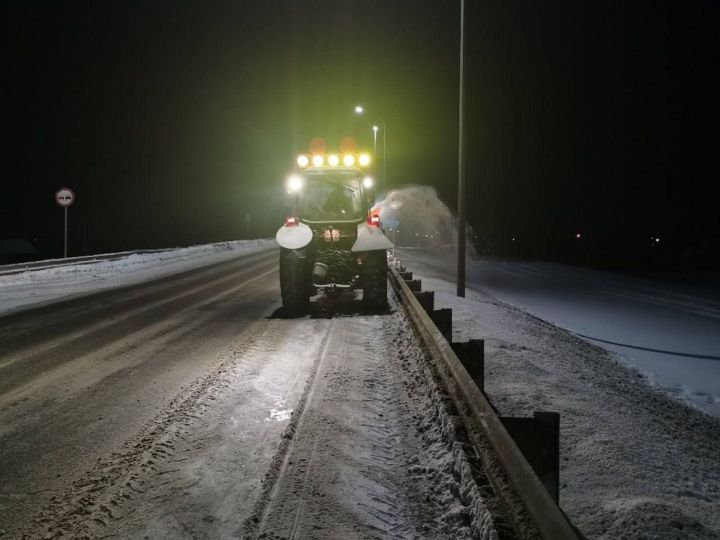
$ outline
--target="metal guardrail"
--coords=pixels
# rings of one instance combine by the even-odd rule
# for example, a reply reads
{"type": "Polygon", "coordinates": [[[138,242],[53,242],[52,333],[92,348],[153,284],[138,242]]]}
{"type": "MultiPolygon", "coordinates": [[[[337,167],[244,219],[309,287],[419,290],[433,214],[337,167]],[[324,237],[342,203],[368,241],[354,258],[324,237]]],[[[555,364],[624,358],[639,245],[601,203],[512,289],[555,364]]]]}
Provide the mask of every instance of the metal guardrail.
{"type": "Polygon", "coordinates": [[[391,282],[419,335],[431,353],[433,361],[444,379],[459,412],[468,424],[479,429],[480,438],[477,429],[468,429],[468,433],[477,452],[487,469],[491,481],[499,492],[503,487],[497,478],[493,479],[491,472],[493,468],[497,468],[483,452],[483,447],[487,447],[482,438],[491,446],[495,463],[499,465],[514,492],[514,499],[519,500],[536,531],[529,530],[520,523],[512,523],[520,537],[540,537],[549,540],[579,539],[578,535],[537,476],[486,398],[466,370],[448,342],[420,303],[411,289],[395,268],[391,265],[389,274],[391,282]]]}

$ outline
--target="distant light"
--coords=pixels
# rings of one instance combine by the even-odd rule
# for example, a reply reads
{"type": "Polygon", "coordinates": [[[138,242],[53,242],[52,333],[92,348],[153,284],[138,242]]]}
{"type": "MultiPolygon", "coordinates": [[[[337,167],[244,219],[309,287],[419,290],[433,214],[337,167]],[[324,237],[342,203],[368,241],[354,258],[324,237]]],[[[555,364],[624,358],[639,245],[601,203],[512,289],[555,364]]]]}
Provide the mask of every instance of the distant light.
{"type": "Polygon", "coordinates": [[[374,181],[373,183],[373,178],[369,176],[365,176],[363,180],[363,186],[368,189],[372,188],[374,181]]]}
{"type": "Polygon", "coordinates": [[[303,168],[307,167],[309,163],[309,159],[308,156],[304,155],[299,155],[297,158],[297,163],[299,167],[303,168]]]}
{"type": "Polygon", "coordinates": [[[658,243],[660,243],[660,238],[658,237],[659,238],[655,238],[655,242],[658,243]]]}
{"type": "Polygon", "coordinates": [[[322,155],[314,155],[312,159],[312,164],[317,167],[321,167],[324,163],[324,159],[322,155]]]}
{"type": "Polygon", "coordinates": [[[516,239],[515,237],[512,237],[512,240],[513,242],[517,240],[516,239]]]}
{"type": "Polygon", "coordinates": [[[361,114],[364,112],[364,108],[360,105],[356,105],[358,106],[355,106],[354,110],[356,114],[361,114]]]}
{"type": "Polygon", "coordinates": [[[331,166],[337,166],[339,163],[339,158],[338,156],[333,154],[328,156],[328,164],[331,166]]]}
{"type": "Polygon", "coordinates": [[[370,158],[369,154],[360,154],[358,158],[359,165],[363,167],[367,167],[370,163],[370,158]]]}
{"type": "Polygon", "coordinates": [[[374,125],[373,124],[372,129],[376,134],[379,129],[380,128],[376,125],[374,125]]]}
{"type": "Polygon", "coordinates": [[[580,239],[581,238],[581,234],[579,233],[578,233],[575,235],[576,239],[580,239]]]}
{"type": "Polygon", "coordinates": [[[350,154],[347,154],[343,156],[343,164],[348,167],[350,167],[354,165],[354,160],[355,162],[354,156],[350,154]]]}
{"type": "Polygon", "coordinates": [[[300,175],[295,174],[288,177],[286,185],[289,193],[294,193],[299,191],[302,187],[303,181],[300,175]]]}

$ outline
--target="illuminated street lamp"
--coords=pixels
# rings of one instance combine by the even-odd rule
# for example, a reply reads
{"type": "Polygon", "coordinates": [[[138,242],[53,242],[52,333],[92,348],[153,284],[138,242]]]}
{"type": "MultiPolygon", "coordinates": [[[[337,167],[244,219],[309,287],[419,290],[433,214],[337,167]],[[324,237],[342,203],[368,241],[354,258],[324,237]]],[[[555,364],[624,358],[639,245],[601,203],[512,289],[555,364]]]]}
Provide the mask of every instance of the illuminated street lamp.
{"type": "MultiPolygon", "coordinates": [[[[381,119],[380,122],[382,126],[383,136],[383,159],[382,192],[385,193],[386,183],[386,147],[387,131],[384,119],[381,119]]],[[[372,126],[374,141],[374,155],[377,156],[377,133],[380,128],[376,125],[372,126]]],[[[361,105],[356,105],[354,109],[355,114],[359,116],[364,113],[364,107],[361,105]]]]}
{"type": "Polygon", "coordinates": [[[376,160],[377,156],[377,133],[379,129],[380,128],[376,125],[372,125],[373,137],[374,144],[373,149],[373,155],[376,160]]]}

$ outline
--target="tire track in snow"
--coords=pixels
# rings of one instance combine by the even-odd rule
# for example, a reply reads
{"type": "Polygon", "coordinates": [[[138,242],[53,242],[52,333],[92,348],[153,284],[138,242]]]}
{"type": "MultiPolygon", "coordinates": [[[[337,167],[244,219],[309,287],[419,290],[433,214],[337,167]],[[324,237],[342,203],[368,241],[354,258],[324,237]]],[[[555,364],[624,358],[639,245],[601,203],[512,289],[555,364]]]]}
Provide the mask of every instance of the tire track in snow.
{"type": "MultiPolygon", "coordinates": [[[[144,527],[144,518],[134,523],[133,512],[143,516],[170,503],[177,494],[175,488],[179,484],[182,492],[191,489],[198,479],[188,479],[187,470],[194,454],[203,450],[213,440],[206,425],[218,423],[218,407],[224,403],[231,406],[241,399],[264,366],[264,356],[287,335],[283,320],[259,321],[245,332],[214,369],[188,386],[135,437],[127,441],[122,448],[98,462],[82,477],[73,482],[66,492],[53,498],[49,506],[33,519],[36,524],[22,531],[30,538],[38,535],[38,524],[47,538],[92,537],[103,536],[116,529],[122,537],[135,526],[144,527]]],[[[314,327],[304,332],[312,337],[314,327]]]]}
{"type": "Polygon", "coordinates": [[[471,463],[465,455],[462,443],[456,438],[457,418],[444,409],[447,403],[427,372],[424,357],[407,322],[397,311],[391,316],[340,318],[337,331],[331,336],[327,354],[315,378],[316,386],[309,394],[309,399],[266,497],[260,503],[242,531],[245,538],[471,538],[505,538],[511,536],[488,483],[478,486],[474,480],[482,471],[478,462],[471,463]]]}

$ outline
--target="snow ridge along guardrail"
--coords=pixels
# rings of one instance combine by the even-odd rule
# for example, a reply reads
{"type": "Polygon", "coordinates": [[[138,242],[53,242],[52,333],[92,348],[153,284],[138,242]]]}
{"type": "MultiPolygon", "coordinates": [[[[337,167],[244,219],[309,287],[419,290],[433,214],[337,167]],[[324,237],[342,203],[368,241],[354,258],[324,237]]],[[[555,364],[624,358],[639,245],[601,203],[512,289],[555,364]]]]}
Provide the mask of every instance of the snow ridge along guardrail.
{"type": "Polygon", "coordinates": [[[486,468],[496,491],[501,492],[506,488],[502,485],[508,482],[515,493],[513,498],[520,501],[524,510],[537,531],[529,530],[519,522],[514,523],[516,531],[522,538],[540,537],[549,540],[578,539],[577,534],[535,473],[496,414],[487,399],[474,382],[449,344],[396,269],[391,264],[389,274],[391,283],[420,336],[430,353],[433,362],[444,379],[450,394],[459,412],[468,426],[468,431],[475,449],[486,468]],[[507,480],[492,477],[491,471],[497,467],[492,461],[498,464],[507,480]],[[486,455],[487,442],[492,447],[493,459],[486,455]]]}
{"type": "MultiPolygon", "coordinates": [[[[50,259],[20,263],[0,265],[0,276],[16,274],[36,270],[42,270],[72,265],[81,265],[118,260],[135,255],[140,255],[164,253],[181,250],[187,250],[195,248],[208,247],[219,247],[232,244],[231,240],[209,244],[203,244],[192,246],[167,248],[153,249],[143,249],[112,253],[100,254],[59,259],[50,259]]],[[[264,239],[256,239],[252,240],[246,240],[246,242],[255,242],[260,243],[264,239]]]]}
{"type": "Polygon", "coordinates": [[[91,264],[96,262],[111,261],[138,254],[142,254],[159,253],[173,250],[178,248],[165,248],[163,249],[126,251],[122,252],[73,257],[64,259],[52,259],[4,265],[0,265],[0,275],[7,275],[20,273],[31,270],[40,270],[69,265],[82,264],[91,264]]]}

